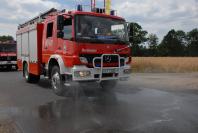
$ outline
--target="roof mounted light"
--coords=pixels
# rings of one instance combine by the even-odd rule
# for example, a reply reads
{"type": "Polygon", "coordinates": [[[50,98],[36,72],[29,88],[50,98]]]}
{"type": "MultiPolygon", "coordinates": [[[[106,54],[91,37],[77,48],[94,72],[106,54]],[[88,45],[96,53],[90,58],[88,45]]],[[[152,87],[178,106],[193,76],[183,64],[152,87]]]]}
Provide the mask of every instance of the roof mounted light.
{"type": "Polygon", "coordinates": [[[77,5],[77,11],[83,11],[83,9],[82,5],[77,5]]]}
{"type": "Polygon", "coordinates": [[[96,8],[95,12],[98,13],[105,13],[105,9],[103,8],[96,8]]]}
{"type": "Polygon", "coordinates": [[[111,10],[110,14],[113,16],[115,16],[115,10],[111,10]]]}

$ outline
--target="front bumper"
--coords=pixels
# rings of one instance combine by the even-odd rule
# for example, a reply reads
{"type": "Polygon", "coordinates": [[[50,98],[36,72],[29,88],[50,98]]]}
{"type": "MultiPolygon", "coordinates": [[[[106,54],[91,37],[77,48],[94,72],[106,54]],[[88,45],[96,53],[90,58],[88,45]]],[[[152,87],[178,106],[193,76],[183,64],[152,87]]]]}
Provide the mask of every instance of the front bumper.
{"type": "Polygon", "coordinates": [[[17,61],[0,61],[0,66],[11,65],[17,65],[17,61]]]}
{"type": "Polygon", "coordinates": [[[72,80],[75,81],[93,81],[93,80],[97,81],[110,80],[126,80],[130,77],[131,73],[131,67],[130,65],[126,65],[122,67],[110,67],[94,68],[89,68],[85,66],[74,66],[72,69],[72,80]],[[80,76],[79,72],[87,72],[88,74],[89,75],[80,76]]]}

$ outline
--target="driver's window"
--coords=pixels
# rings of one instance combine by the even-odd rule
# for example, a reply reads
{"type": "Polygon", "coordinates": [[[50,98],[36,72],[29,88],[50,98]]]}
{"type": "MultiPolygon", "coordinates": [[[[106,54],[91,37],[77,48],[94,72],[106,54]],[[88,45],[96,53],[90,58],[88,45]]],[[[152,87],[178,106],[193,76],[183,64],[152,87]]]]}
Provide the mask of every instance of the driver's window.
{"type": "Polygon", "coordinates": [[[64,24],[63,31],[64,35],[64,39],[71,39],[72,37],[72,20],[70,17],[69,19],[65,19],[64,24]]]}

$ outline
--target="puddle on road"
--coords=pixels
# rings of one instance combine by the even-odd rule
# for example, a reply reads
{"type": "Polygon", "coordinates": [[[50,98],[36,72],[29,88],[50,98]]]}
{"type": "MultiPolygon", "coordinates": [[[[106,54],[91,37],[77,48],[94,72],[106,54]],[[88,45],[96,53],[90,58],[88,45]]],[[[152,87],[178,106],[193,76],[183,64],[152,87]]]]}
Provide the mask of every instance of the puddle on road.
{"type": "Polygon", "coordinates": [[[87,95],[94,95],[92,96],[85,96],[70,98],[66,98],[62,100],[54,101],[41,106],[30,109],[21,109],[17,108],[9,109],[0,109],[1,110],[5,110],[0,114],[5,114],[9,115],[9,119],[12,119],[21,131],[25,133],[94,133],[122,133],[126,133],[130,132],[126,129],[130,128],[129,124],[130,122],[129,112],[127,112],[126,105],[120,103],[117,99],[115,93],[111,92],[107,92],[109,93],[91,94],[90,93],[87,95]]]}
{"type": "Polygon", "coordinates": [[[159,123],[169,123],[168,120],[172,120],[172,115],[169,115],[173,112],[177,112],[175,106],[180,104],[176,97],[168,92],[161,91],[147,88],[141,89],[137,89],[134,91],[129,91],[129,87],[127,87],[118,91],[118,87],[114,93],[114,91],[104,92],[82,91],[75,97],[70,97],[63,99],[47,103],[47,104],[27,109],[27,108],[0,108],[0,120],[8,118],[14,122],[18,130],[22,133],[130,133],[136,131],[141,131],[144,129],[152,129],[156,126],[159,126],[159,123]]]}

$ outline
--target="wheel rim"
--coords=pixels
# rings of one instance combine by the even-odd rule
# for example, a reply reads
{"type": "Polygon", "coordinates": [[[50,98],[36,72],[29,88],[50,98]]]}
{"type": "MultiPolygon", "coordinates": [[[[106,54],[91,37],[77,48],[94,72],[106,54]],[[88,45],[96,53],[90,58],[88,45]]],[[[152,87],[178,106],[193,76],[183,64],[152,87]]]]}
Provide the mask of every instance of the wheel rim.
{"type": "Polygon", "coordinates": [[[52,79],[52,86],[55,91],[59,90],[61,86],[61,82],[59,73],[57,72],[53,74],[52,79]]]}

